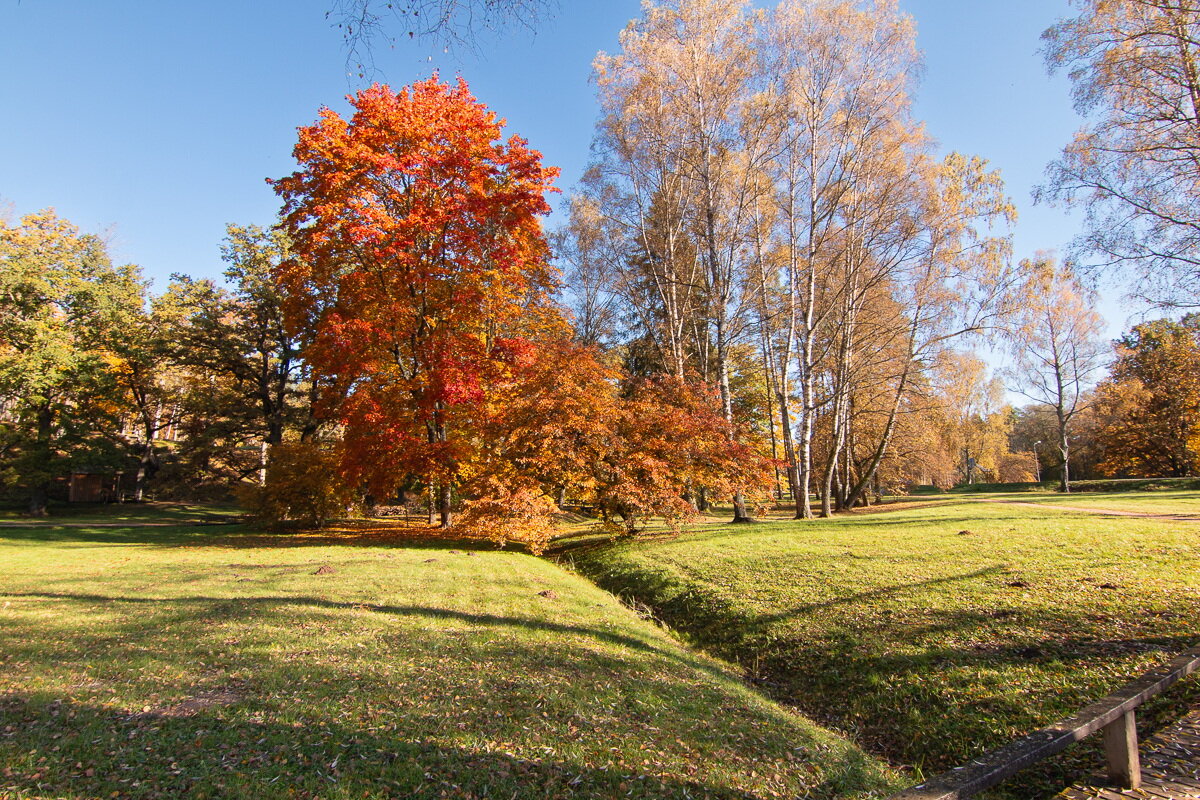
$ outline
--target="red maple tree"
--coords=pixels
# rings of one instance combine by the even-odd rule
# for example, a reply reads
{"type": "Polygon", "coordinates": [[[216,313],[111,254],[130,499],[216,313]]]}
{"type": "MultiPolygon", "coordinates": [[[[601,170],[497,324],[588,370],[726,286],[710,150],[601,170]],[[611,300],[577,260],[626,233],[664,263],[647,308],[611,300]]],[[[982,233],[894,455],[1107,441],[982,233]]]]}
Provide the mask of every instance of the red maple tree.
{"type": "Polygon", "coordinates": [[[288,321],[310,339],[306,355],[316,373],[335,380],[328,412],[343,424],[346,477],[385,495],[413,476],[436,488],[442,525],[450,525],[451,488],[470,473],[480,445],[477,433],[495,387],[508,386],[536,359],[539,341],[562,338],[567,325],[551,301],[555,280],[539,218],[550,211],[545,197],[558,170],[542,166],[540,155],[518,136],[502,140],[503,121],[472,96],[464,80],[452,86],[435,77],[397,91],[377,84],[349,98],[355,112],[348,120],[325,107],[314,125],[301,128],[294,154],[300,169],[272,184],[284,201],[283,226],[293,242],[293,256],[278,267],[288,321]]]}

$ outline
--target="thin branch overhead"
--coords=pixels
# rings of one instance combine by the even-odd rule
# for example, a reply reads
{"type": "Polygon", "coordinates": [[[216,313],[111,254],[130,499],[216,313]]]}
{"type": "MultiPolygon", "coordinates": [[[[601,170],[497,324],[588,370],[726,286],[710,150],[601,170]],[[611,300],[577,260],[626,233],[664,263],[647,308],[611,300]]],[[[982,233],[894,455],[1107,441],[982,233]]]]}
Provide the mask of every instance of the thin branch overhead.
{"type": "Polygon", "coordinates": [[[483,34],[496,33],[515,27],[531,31],[557,7],[557,0],[333,0],[325,16],[343,34],[348,68],[362,77],[375,70],[374,57],[378,46],[394,47],[401,40],[423,40],[444,48],[476,50],[483,34]]]}

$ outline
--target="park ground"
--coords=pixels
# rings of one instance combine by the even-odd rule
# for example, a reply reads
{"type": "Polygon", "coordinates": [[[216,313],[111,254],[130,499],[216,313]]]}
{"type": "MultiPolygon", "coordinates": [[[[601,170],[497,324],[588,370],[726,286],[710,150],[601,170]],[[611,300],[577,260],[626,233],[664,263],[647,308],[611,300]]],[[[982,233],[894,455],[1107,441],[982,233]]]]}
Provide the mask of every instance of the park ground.
{"type": "MultiPolygon", "coordinates": [[[[730,526],[713,519],[677,534],[664,529],[637,540],[611,542],[578,526],[542,559],[476,542],[440,539],[389,524],[346,527],[317,535],[272,535],[231,521],[232,510],[194,507],[138,507],[44,521],[0,520],[0,797],[272,797],[733,798],[882,796],[1072,712],[1200,640],[1200,491],[921,497],[830,520],[791,522],[781,510],[762,525],[730,526]]],[[[1004,787],[1007,796],[1043,796],[1101,762],[1087,742],[1004,787]]],[[[1150,705],[1139,721],[1148,732],[1200,700],[1200,682],[1192,678],[1150,705]]]]}

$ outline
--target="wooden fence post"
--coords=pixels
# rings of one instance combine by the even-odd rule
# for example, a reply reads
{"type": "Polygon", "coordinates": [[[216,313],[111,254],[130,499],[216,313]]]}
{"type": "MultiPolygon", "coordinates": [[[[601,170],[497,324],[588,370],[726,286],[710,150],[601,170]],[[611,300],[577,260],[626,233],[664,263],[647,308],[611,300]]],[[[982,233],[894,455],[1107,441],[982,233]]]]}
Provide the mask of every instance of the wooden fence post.
{"type": "Polygon", "coordinates": [[[1141,784],[1141,771],[1134,711],[1130,710],[1103,728],[1103,738],[1107,764],[1108,779],[1121,788],[1138,789],[1141,784]]]}

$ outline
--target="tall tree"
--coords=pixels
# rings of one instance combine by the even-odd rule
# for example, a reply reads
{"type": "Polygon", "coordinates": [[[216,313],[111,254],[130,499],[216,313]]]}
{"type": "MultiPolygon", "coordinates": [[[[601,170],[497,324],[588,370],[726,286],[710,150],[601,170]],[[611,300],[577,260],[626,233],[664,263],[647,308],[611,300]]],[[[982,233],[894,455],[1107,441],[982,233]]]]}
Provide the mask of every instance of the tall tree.
{"type": "Polygon", "coordinates": [[[623,33],[621,53],[597,57],[596,72],[604,114],[596,135],[596,160],[584,198],[588,236],[576,235],[578,249],[622,255],[607,272],[665,369],[683,377],[692,362],[713,373],[728,417],[741,405],[731,382],[733,354],[753,336],[769,391],[765,417],[777,417],[798,517],[811,516],[810,490],[820,484],[824,509],[861,502],[875,481],[913,387],[949,340],[990,326],[1000,309],[1011,272],[1004,226],[1013,213],[998,175],[983,161],[952,154],[939,164],[930,157],[932,142],[911,114],[910,93],[920,66],[913,24],[893,0],[796,0],[766,13],[734,0],[676,0],[653,4],[623,33]]]}
{"type": "Polygon", "coordinates": [[[290,254],[290,244],[282,230],[230,224],[222,248],[227,286],[177,275],[168,291],[155,301],[154,318],[169,320],[167,348],[174,364],[190,372],[192,378],[205,384],[194,395],[190,411],[202,422],[185,444],[185,450],[198,449],[197,456],[213,448],[228,448],[232,443],[261,449],[258,462],[244,467],[258,472],[261,482],[268,448],[283,442],[285,432],[292,431],[301,439],[309,439],[319,426],[312,413],[319,381],[314,381],[302,356],[303,334],[293,334],[285,325],[282,295],[273,274],[290,254]]]}
{"type": "MultiPolygon", "coordinates": [[[[783,2],[769,18],[764,37],[762,67],[772,83],[760,111],[778,126],[779,144],[769,165],[777,208],[775,237],[783,254],[782,302],[778,326],[768,320],[776,363],[774,367],[785,432],[792,428],[785,397],[793,373],[800,386],[798,452],[789,453],[796,476],[796,517],[812,517],[809,493],[815,483],[812,439],[819,402],[817,389],[825,347],[836,346],[827,331],[837,317],[846,334],[837,364],[845,372],[850,355],[843,345],[852,337],[858,306],[879,280],[886,280],[892,257],[878,253],[871,259],[865,239],[880,243],[912,206],[910,170],[927,140],[911,118],[909,94],[919,62],[912,21],[889,2],[856,3],[831,1],[811,3],[783,2]]],[[[825,478],[831,477],[837,446],[826,463],[825,478]]],[[[836,403],[844,405],[846,392],[838,392],[836,403]]]]}
{"type": "Polygon", "coordinates": [[[28,493],[30,514],[45,515],[51,482],[68,474],[73,465],[95,467],[120,458],[116,445],[118,390],[114,375],[113,336],[130,312],[142,306],[144,288],[136,267],[113,267],[102,240],[85,234],[50,210],[25,216],[15,225],[0,223],[0,455],[8,480],[28,493]]]}
{"type": "MultiPolygon", "coordinates": [[[[699,285],[703,294],[706,331],[696,339],[712,342],[711,362],[725,418],[732,423],[735,409],[730,386],[732,348],[745,332],[749,318],[745,282],[751,258],[751,230],[756,195],[763,185],[757,179],[770,147],[767,120],[751,112],[758,74],[753,56],[755,13],[744,0],[674,0],[645,4],[642,18],[631,22],[621,36],[621,51],[613,55],[600,54],[594,63],[604,115],[598,133],[599,169],[621,184],[627,227],[648,265],[644,265],[667,314],[670,332],[686,328],[680,311],[699,285]]],[[[749,520],[741,493],[734,495],[734,521],[749,520]]],[[[680,374],[678,354],[673,372],[680,374]]]]}
{"type": "Polygon", "coordinates": [[[959,472],[962,482],[973,485],[987,476],[993,482],[1001,482],[999,475],[1002,460],[1008,453],[1008,435],[1012,425],[1011,409],[1003,403],[1004,385],[999,378],[989,377],[986,365],[973,354],[949,352],[943,355],[939,369],[940,394],[951,424],[947,432],[949,441],[958,458],[959,472]]]}
{"type": "Polygon", "coordinates": [[[1093,309],[1094,297],[1078,280],[1072,270],[1057,266],[1050,255],[1040,254],[1020,264],[1026,277],[1019,291],[1022,301],[1015,312],[1008,331],[1014,365],[1010,375],[1015,390],[1037,403],[1052,409],[1056,420],[1056,440],[1061,461],[1060,491],[1070,492],[1071,435],[1075,418],[1085,407],[1084,397],[1106,360],[1108,349],[1101,337],[1105,321],[1093,309]]]}
{"type": "Polygon", "coordinates": [[[566,326],[550,297],[556,280],[538,218],[550,210],[544,196],[558,170],[541,166],[540,155],[518,137],[501,140],[501,121],[471,95],[464,81],[453,87],[433,78],[395,92],[378,84],[350,98],[355,114],[348,120],[325,108],[315,125],[302,128],[294,153],[300,169],[273,183],[284,202],[283,224],[294,248],[277,270],[292,331],[307,330],[312,339],[306,354],[315,372],[346,391],[333,412],[345,428],[348,471],[382,494],[415,475],[436,486],[441,524],[450,525],[452,489],[466,476],[480,445],[475,436],[495,388],[528,363],[539,338],[562,336],[566,326]]]}
{"type": "Polygon", "coordinates": [[[176,352],[177,318],[170,314],[164,314],[160,305],[153,303],[149,306],[131,306],[126,308],[114,330],[111,341],[113,377],[123,396],[120,401],[129,418],[125,426],[127,447],[136,455],[138,462],[134,478],[133,499],[139,502],[144,499],[149,480],[161,465],[157,441],[163,434],[181,421],[186,380],[172,362],[172,354],[176,352]]]}
{"type": "Polygon", "coordinates": [[[1043,33],[1046,60],[1051,71],[1066,69],[1073,82],[1076,109],[1090,119],[1048,170],[1048,184],[1039,191],[1047,199],[1081,203],[1087,210],[1087,230],[1078,243],[1080,251],[1099,257],[1105,265],[1132,268],[1139,279],[1137,289],[1144,298],[1162,306],[1193,307],[1200,305],[1200,20],[1200,7],[1192,0],[1074,0],[1080,12],[1043,33]]]}

